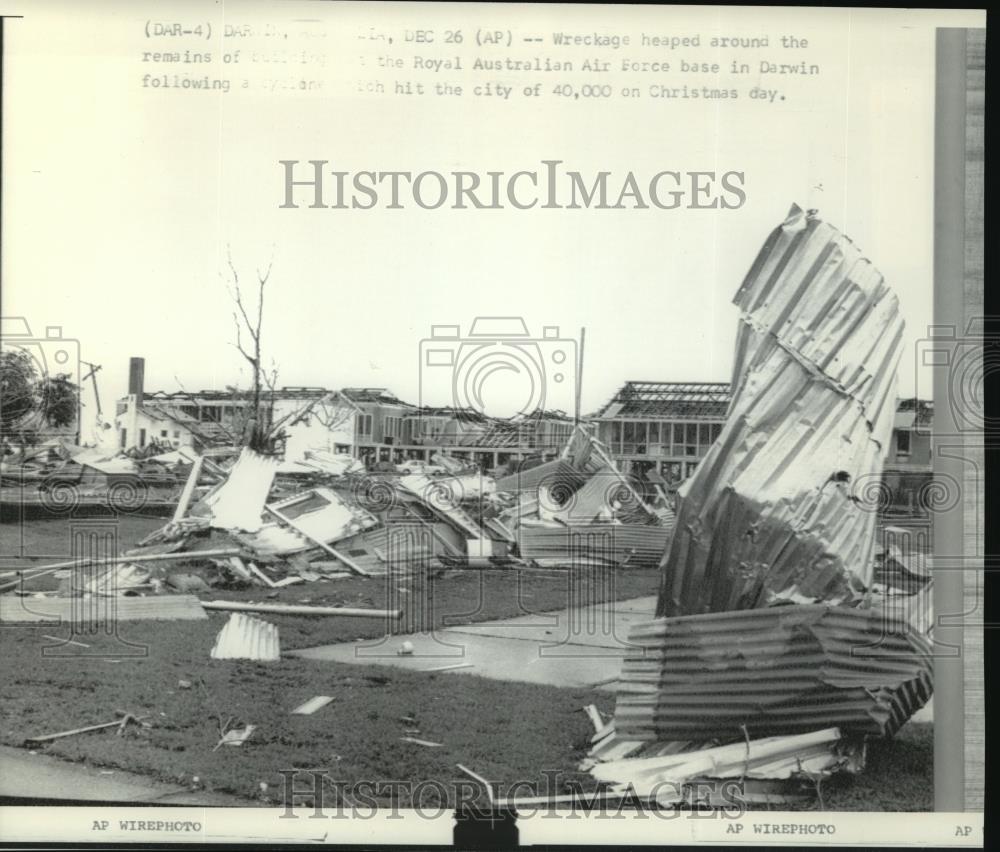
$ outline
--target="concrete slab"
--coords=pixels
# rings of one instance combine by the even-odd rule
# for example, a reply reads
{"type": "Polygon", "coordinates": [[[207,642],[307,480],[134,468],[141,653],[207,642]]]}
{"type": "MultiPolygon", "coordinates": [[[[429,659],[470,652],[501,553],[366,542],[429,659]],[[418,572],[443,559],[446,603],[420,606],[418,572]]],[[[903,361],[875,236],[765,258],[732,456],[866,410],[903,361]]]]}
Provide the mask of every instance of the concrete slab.
{"type": "Polygon", "coordinates": [[[595,655],[593,649],[582,645],[566,645],[559,649],[559,657],[552,653],[543,655],[537,642],[499,637],[453,634],[443,631],[437,634],[416,634],[392,638],[392,642],[376,648],[362,643],[348,643],[288,652],[301,658],[336,661],[344,663],[386,665],[413,671],[429,672],[434,668],[463,665],[441,673],[458,675],[473,674],[492,679],[543,684],[566,687],[585,687],[596,682],[617,676],[620,669],[620,657],[603,653],[595,655]],[[409,656],[399,656],[396,652],[404,639],[412,644],[415,652],[409,656]]]}
{"type": "Polygon", "coordinates": [[[253,801],[228,794],[194,790],[125,771],[101,769],[78,763],[70,763],[39,752],[0,746],[0,797],[9,797],[102,802],[180,804],[203,806],[253,806],[253,801]]]}
{"type": "Polygon", "coordinates": [[[565,687],[585,687],[615,679],[618,675],[630,624],[650,618],[655,605],[655,596],[577,609],[527,615],[512,619],[457,626],[430,633],[391,637],[373,642],[344,643],[294,651],[289,654],[309,659],[330,660],[344,663],[386,665],[423,672],[446,666],[457,666],[444,673],[473,674],[493,679],[544,684],[565,687]],[[413,655],[400,656],[398,652],[405,641],[413,646],[413,655]]]}
{"type": "Polygon", "coordinates": [[[627,637],[632,624],[650,619],[656,602],[654,598],[648,610],[645,599],[640,603],[603,604],[579,609],[535,614],[504,620],[449,626],[445,632],[525,640],[553,648],[567,644],[586,645],[596,649],[613,650],[618,657],[628,648],[627,637]]]}

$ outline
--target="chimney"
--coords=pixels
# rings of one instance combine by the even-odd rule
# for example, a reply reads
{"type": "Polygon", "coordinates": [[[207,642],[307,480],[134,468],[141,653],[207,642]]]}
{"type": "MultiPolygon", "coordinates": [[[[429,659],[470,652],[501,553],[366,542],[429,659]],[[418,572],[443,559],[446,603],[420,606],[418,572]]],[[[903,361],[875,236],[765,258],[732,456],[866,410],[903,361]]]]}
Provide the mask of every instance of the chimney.
{"type": "Polygon", "coordinates": [[[136,405],[141,405],[143,401],[144,369],[144,358],[138,357],[131,357],[129,364],[129,375],[128,394],[135,396],[136,405]]]}

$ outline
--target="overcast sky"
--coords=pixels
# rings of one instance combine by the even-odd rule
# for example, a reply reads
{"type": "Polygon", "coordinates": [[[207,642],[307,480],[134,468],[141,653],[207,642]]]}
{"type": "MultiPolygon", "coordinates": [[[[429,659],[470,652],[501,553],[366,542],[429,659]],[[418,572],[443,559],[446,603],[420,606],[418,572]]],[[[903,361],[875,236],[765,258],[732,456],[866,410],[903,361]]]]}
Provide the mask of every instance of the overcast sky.
{"type": "MultiPolygon", "coordinates": [[[[429,11],[321,5],[226,3],[226,21],[322,17],[329,29],[323,96],[164,91],[143,88],[143,26],[154,13],[141,5],[38,10],[6,27],[3,314],[25,316],[37,334],[52,324],[79,341],[84,359],[102,364],[101,393],[106,402],[125,393],[128,356],[144,355],[148,390],[206,389],[248,380],[233,340],[225,261],[227,247],[245,280],[273,259],[265,322],[265,350],[279,365],[279,385],[384,386],[415,402],[420,394],[420,342],[436,323],[468,325],[475,316],[521,316],[534,334],[555,325],[566,338],[587,328],[582,410],[595,410],[627,379],[728,381],[737,316],[731,300],[762,242],[793,202],[814,208],[861,246],[899,296],[911,349],[932,319],[933,14],[901,11],[571,9],[504,10],[507,26],[584,31],[602,22],[617,30],[793,32],[810,40],[809,61],[822,65],[820,76],[787,84],[784,103],[639,100],[584,103],[556,98],[400,98],[357,94],[357,26],[436,26],[464,15],[470,32],[490,15],[489,7],[429,11]],[[743,171],[747,201],[739,210],[354,210],[282,209],[282,159],[325,159],[340,170],[539,171],[543,159],[561,159],[567,169],[647,177],[664,170],[743,171]]],[[[214,4],[183,4],[173,17],[221,21],[214,4]]],[[[901,392],[913,392],[913,366],[903,364],[901,392]]],[[[228,44],[213,35],[214,73],[228,44]]],[[[564,409],[569,383],[545,402],[564,409]]],[[[414,49],[397,45],[390,53],[411,61],[414,49]]],[[[486,394],[502,408],[506,389],[486,394]]]]}

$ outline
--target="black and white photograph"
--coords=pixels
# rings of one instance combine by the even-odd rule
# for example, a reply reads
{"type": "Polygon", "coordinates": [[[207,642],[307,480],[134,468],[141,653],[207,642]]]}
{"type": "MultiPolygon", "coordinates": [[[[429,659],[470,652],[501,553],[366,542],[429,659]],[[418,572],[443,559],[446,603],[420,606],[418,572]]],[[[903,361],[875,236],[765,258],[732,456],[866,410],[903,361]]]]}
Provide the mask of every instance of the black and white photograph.
{"type": "Polygon", "coordinates": [[[997,330],[984,309],[985,10],[405,2],[0,0],[0,685],[0,844],[303,844],[511,849],[523,845],[984,845],[985,385],[994,368],[997,330]]]}

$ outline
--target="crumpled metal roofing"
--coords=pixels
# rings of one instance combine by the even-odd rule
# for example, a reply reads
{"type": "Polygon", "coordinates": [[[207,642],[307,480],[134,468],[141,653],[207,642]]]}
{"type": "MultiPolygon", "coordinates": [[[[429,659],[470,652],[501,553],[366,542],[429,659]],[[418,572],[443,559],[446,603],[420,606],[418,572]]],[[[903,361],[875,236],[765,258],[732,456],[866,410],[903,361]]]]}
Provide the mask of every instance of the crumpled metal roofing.
{"type": "Polygon", "coordinates": [[[278,458],[261,455],[248,448],[244,447],[221,487],[205,497],[201,503],[211,511],[213,527],[224,529],[239,529],[254,533],[263,526],[262,512],[280,462],[278,458]]]}
{"type": "Polygon", "coordinates": [[[662,563],[664,574],[657,615],[673,615],[726,611],[767,605],[779,599],[843,602],[857,601],[870,583],[877,506],[864,503],[878,485],[894,419],[895,379],[903,329],[897,299],[851,241],[814,214],[793,206],[786,220],[770,235],[733,301],[741,310],[734,369],[733,397],[726,425],[692,477],[681,487],[675,534],[662,563]]]}
{"type": "Polygon", "coordinates": [[[219,633],[211,653],[211,659],[246,659],[260,661],[276,661],[280,659],[279,635],[278,628],[274,625],[243,613],[232,613],[229,620],[219,633]]]}
{"type": "Polygon", "coordinates": [[[836,725],[844,735],[891,735],[932,696],[931,649],[926,639],[906,621],[884,611],[812,604],[789,605],[758,609],[659,619],[634,625],[628,640],[633,649],[624,660],[614,719],[615,732],[621,740],[705,740],[803,733],[836,725]]]}

